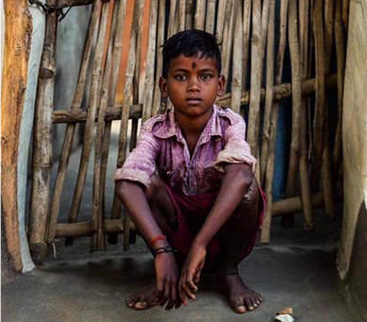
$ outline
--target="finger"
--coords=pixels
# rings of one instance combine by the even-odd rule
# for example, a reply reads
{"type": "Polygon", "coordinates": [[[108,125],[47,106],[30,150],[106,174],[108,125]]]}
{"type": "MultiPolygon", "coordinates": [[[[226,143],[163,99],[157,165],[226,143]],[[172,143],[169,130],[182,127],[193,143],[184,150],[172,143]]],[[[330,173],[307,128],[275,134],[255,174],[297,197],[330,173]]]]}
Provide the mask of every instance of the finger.
{"type": "Polygon", "coordinates": [[[180,281],[179,284],[179,297],[181,301],[184,305],[188,305],[185,293],[183,289],[183,285],[184,275],[181,275],[180,281]]]}
{"type": "Polygon", "coordinates": [[[194,271],[192,270],[188,272],[187,279],[186,283],[189,287],[192,292],[193,295],[198,289],[193,280],[194,276],[194,271]]]}
{"type": "Polygon", "coordinates": [[[177,284],[176,282],[172,282],[171,285],[171,294],[170,301],[167,306],[166,309],[169,310],[173,308],[176,304],[177,300],[177,284]]]}
{"type": "Polygon", "coordinates": [[[194,276],[194,283],[197,285],[199,283],[201,275],[201,269],[197,271],[194,276]]]}

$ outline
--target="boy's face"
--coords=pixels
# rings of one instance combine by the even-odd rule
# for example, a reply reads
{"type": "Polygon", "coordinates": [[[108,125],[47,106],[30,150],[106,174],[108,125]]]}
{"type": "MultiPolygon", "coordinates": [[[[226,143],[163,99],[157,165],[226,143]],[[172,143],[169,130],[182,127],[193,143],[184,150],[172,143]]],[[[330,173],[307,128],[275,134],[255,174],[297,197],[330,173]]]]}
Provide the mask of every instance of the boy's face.
{"type": "Polygon", "coordinates": [[[207,113],[211,113],[212,108],[217,96],[222,96],[224,92],[225,79],[223,75],[219,75],[215,58],[199,58],[195,56],[186,57],[183,55],[171,60],[169,69],[167,74],[167,78],[160,78],[160,88],[163,97],[169,97],[175,108],[175,113],[191,117],[197,117],[207,113]]]}

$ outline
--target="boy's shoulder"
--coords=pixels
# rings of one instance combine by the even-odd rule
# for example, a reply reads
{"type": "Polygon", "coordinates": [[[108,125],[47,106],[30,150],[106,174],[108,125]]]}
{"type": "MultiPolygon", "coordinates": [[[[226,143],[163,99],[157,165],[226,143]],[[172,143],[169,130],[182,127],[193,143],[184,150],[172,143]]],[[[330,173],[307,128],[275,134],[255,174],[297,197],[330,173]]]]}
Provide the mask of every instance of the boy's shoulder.
{"type": "Polygon", "coordinates": [[[235,112],[230,108],[228,107],[224,107],[216,105],[215,104],[215,109],[216,107],[218,117],[225,119],[231,124],[229,125],[233,125],[239,122],[244,122],[244,120],[241,115],[235,112]]]}

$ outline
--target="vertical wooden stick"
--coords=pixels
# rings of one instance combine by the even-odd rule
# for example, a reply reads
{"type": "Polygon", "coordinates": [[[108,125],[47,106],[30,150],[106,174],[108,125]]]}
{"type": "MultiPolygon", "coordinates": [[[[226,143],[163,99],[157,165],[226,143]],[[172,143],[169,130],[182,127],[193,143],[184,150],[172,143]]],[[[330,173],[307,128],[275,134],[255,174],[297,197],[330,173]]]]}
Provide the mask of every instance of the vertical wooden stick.
{"type": "Polygon", "coordinates": [[[196,0],[196,10],[194,18],[194,25],[196,29],[204,30],[205,22],[206,1],[207,0],[196,0]]]}
{"type": "Polygon", "coordinates": [[[178,31],[182,31],[185,30],[186,11],[186,0],[179,0],[178,15],[179,20],[178,31]]]}
{"type": "Polygon", "coordinates": [[[250,29],[251,21],[251,8],[252,0],[246,0],[244,1],[243,12],[243,39],[244,43],[243,56],[243,65],[242,86],[242,90],[246,92],[247,86],[247,76],[249,52],[250,29]]]}
{"type": "Polygon", "coordinates": [[[186,4],[185,19],[185,28],[187,29],[191,29],[193,25],[193,18],[194,12],[193,7],[194,3],[193,5],[194,0],[186,0],[186,4]]]}
{"type": "Polygon", "coordinates": [[[337,124],[334,143],[333,158],[333,170],[336,176],[339,172],[341,160],[342,148],[342,126],[343,104],[343,90],[345,70],[346,43],[345,38],[344,30],[342,20],[342,0],[336,0],[336,6],[334,26],[335,41],[336,47],[337,71],[337,80],[338,102],[338,115],[337,124]]]}
{"type": "Polygon", "coordinates": [[[270,124],[271,114],[273,103],[273,97],[274,75],[274,44],[275,4],[275,0],[270,0],[269,17],[269,25],[267,33],[267,47],[266,64],[267,68],[266,73],[266,95],[265,102],[264,123],[262,139],[261,157],[260,170],[260,177],[261,183],[264,183],[266,168],[268,157],[268,153],[270,134],[270,124]]]}
{"type": "Polygon", "coordinates": [[[216,4],[216,0],[208,0],[207,4],[207,8],[205,26],[205,30],[210,33],[214,34],[215,24],[215,20],[216,4]]]}
{"type": "Polygon", "coordinates": [[[243,37],[242,30],[242,13],[241,2],[238,0],[237,9],[235,12],[236,17],[235,21],[234,36],[233,52],[232,61],[232,94],[231,107],[235,112],[239,113],[241,105],[242,83],[242,60],[243,40],[242,35],[243,37]]]}
{"type": "MultiPolygon", "coordinates": [[[[275,151],[279,106],[279,102],[273,105],[271,120],[269,147],[269,153],[266,172],[266,193],[268,200],[268,202],[264,219],[261,232],[261,244],[269,243],[270,239],[271,219],[271,215],[273,200],[273,194],[272,194],[274,175],[275,151]]],[[[288,9],[288,0],[281,0],[280,27],[280,37],[276,62],[276,68],[275,85],[279,85],[282,81],[284,57],[285,52],[288,9]]]]}
{"type": "Polygon", "coordinates": [[[18,217],[18,172],[19,140],[23,111],[23,107],[25,102],[29,59],[32,35],[32,17],[29,11],[29,4],[27,0],[18,1],[6,0],[4,3],[4,23],[6,27],[2,34],[4,37],[4,52],[2,69],[1,98],[1,196],[2,234],[2,242],[7,242],[1,246],[5,246],[10,256],[11,262],[9,263],[17,272],[21,272],[23,266],[21,256],[21,250],[18,217]]]}
{"type": "Polygon", "coordinates": [[[226,0],[218,0],[217,18],[215,31],[216,31],[218,45],[219,43],[222,47],[222,56],[223,54],[223,37],[226,12],[226,7],[228,4],[226,0]]]}
{"type": "Polygon", "coordinates": [[[168,27],[168,38],[169,38],[176,33],[176,29],[175,28],[177,24],[176,21],[176,14],[177,0],[171,0],[170,3],[168,27]]]}
{"type": "Polygon", "coordinates": [[[159,85],[159,79],[162,75],[163,55],[163,49],[162,47],[164,43],[164,38],[165,18],[166,0],[160,0],[159,4],[158,23],[157,39],[156,49],[157,53],[156,58],[156,75],[154,95],[154,100],[153,105],[152,114],[155,115],[160,111],[161,101],[161,95],[159,85]]]}
{"type": "Polygon", "coordinates": [[[300,63],[298,27],[297,1],[290,1],[289,8],[289,19],[288,35],[291,60],[292,80],[292,128],[291,141],[290,154],[287,179],[286,193],[289,198],[295,195],[297,187],[297,178],[299,166],[300,135],[300,120],[301,98],[301,86],[300,63]]]}
{"type": "MultiPolygon", "coordinates": [[[[50,244],[54,240],[58,215],[60,206],[62,192],[66,174],[66,172],[71,152],[73,139],[75,131],[76,125],[74,122],[67,125],[65,133],[61,155],[53,196],[51,203],[48,227],[47,240],[50,244]]],[[[96,1],[93,6],[90,19],[88,31],[84,47],[76,90],[74,96],[71,106],[71,110],[78,110],[81,106],[86,83],[87,74],[92,50],[93,40],[96,36],[98,31],[102,5],[100,1],[96,1]]]]}
{"type": "Polygon", "coordinates": [[[341,0],[343,1],[342,6],[342,19],[344,26],[344,28],[347,36],[348,27],[349,13],[349,8],[350,0],[341,0]]]}
{"type": "Polygon", "coordinates": [[[145,121],[152,116],[153,93],[154,87],[154,77],[155,59],[156,45],[157,25],[158,1],[153,1],[150,7],[149,30],[149,37],[147,59],[146,67],[145,84],[145,91],[143,107],[143,116],[142,121],[145,121]]]}
{"type": "Polygon", "coordinates": [[[100,96],[102,73],[102,64],[106,30],[107,26],[108,10],[109,3],[105,3],[103,4],[101,21],[98,36],[95,55],[93,65],[89,110],[87,112],[87,116],[83,144],[82,153],[80,161],[79,171],[71,209],[69,216],[69,222],[74,224],[77,220],[78,214],[80,207],[84,186],[86,178],[90,154],[93,140],[93,136],[96,111],[100,101],[100,96]]]}
{"type": "MultiPolygon", "coordinates": [[[[49,205],[50,178],[52,162],[52,123],[51,118],[53,107],[54,90],[55,80],[55,54],[58,14],[54,12],[46,16],[46,27],[44,45],[40,68],[37,95],[34,130],[33,163],[33,179],[31,209],[31,220],[29,240],[32,257],[36,264],[42,263],[47,253],[47,247],[45,242],[49,205]]],[[[50,0],[46,3],[51,6],[56,4],[56,0],[50,0]]]]}
{"type": "MultiPolygon", "coordinates": [[[[300,175],[301,197],[303,207],[304,219],[304,230],[313,230],[312,205],[310,187],[308,165],[307,131],[308,99],[303,97],[302,101],[301,112],[300,135],[300,175]]],[[[309,0],[300,2],[299,14],[300,18],[300,57],[301,75],[302,81],[308,77],[309,68],[308,64],[309,36],[309,23],[310,9],[309,0]]]]}

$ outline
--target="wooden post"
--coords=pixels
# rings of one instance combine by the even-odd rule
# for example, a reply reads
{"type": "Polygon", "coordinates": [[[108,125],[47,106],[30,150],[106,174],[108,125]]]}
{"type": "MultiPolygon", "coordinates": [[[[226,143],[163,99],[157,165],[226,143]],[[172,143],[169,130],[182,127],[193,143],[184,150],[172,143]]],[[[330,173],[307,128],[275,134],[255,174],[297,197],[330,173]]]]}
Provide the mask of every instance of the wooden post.
{"type": "Polygon", "coordinates": [[[217,1],[215,0],[208,0],[207,3],[207,8],[205,26],[205,30],[210,33],[214,34],[215,25],[215,21],[216,5],[217,1]]]}
{"type": "MultiPolygon", "coordinates": [[[[272,194],[274,174],[275,150],[278,116],[279,108],[279,104],[274,104],[272,111],[269,146],[269,152],[266,173],[266,185],[265,185],[268,202],[261,232],[261,244],[269,243],[270,239],[271,220],[272,210],[272,194]]],[[[280,27],[280,37],[277,55],[276,68],[275,85],[279,85],[282,79],[284,58],[286,42],[287,19],[288,15],[288,0],[281,0],[280,27]]]]}
{"type": "Polygon", "coordinates": [[[249,45],[250,36],[251,14],[251,8],[252,0],[246,0],[243,5],[243,40],[244,44],[243,51],[243,66],[242,85],[242,89],[244,92],[247,88],[247,74],[248,76],[247,70],[248,72],[249,50],[250,46],[249,45]]]}
{"type": "Polygon", "coordinates": [[[28,64],[32,31],[32,19],[28,7],[28,2],[25,0],[20,1],[8,0],[4,0],[5,24],[6,26],[4,34],[4,55],[2,75],[1,103],[1,196],[2,212],[6,246],[11,258],[11,265],[16,271],[21,272],[22,266],[20,247],[18,217],[17,190],[18,179],[17,175],[18,171],[18,150],[21,120],[25,98],[27,80],[28,64]]]}
{"type": "MultiPolygon", "coordinates": [[[[47,253],[47,246],[45,242],[49,205],[50,178],[52,162],[52,123],[51,118],[53,106],[54,89],[55,81],[55,51],[58,15],[56,11],[46,15],[46,25],[44,45],[40,68],[36,104],[33,145],[33,179],[31,209],[31,220],[29,237],[31,254],[33,259],[36,264],[42,263],[47,253]]],[[[50,0],[46,2],[50,6],[57,4],[56,0],[50,0]]]]}
{"type": "Polygon", "coordinates": [[[207,0],[196,0],[196,10],[194,18],[194,25],[196,29],[204,30],[205,22],[206,1],[207,0]]]}
{"type": "MultiPolygon", "coordinates": [[[[53,196],[50,207],[49,221],[48,225],[47,242],[50,243],[55,239],[55,232],[63,187],[70,155],[71,153],[72,145],[76,124],[70,123],[67,127],[65,133],[59,166],[57,174],[53,196]]],[[[70,111],[80,111],[84,93],[87,75],[92,48],[93,39],[97,34],[99,26],[99,22],[101,11],[101,1],[96,1],[93,6],[89,24],[88,32],[85,43],[79,74],[77,85],[70,111]]]]}

